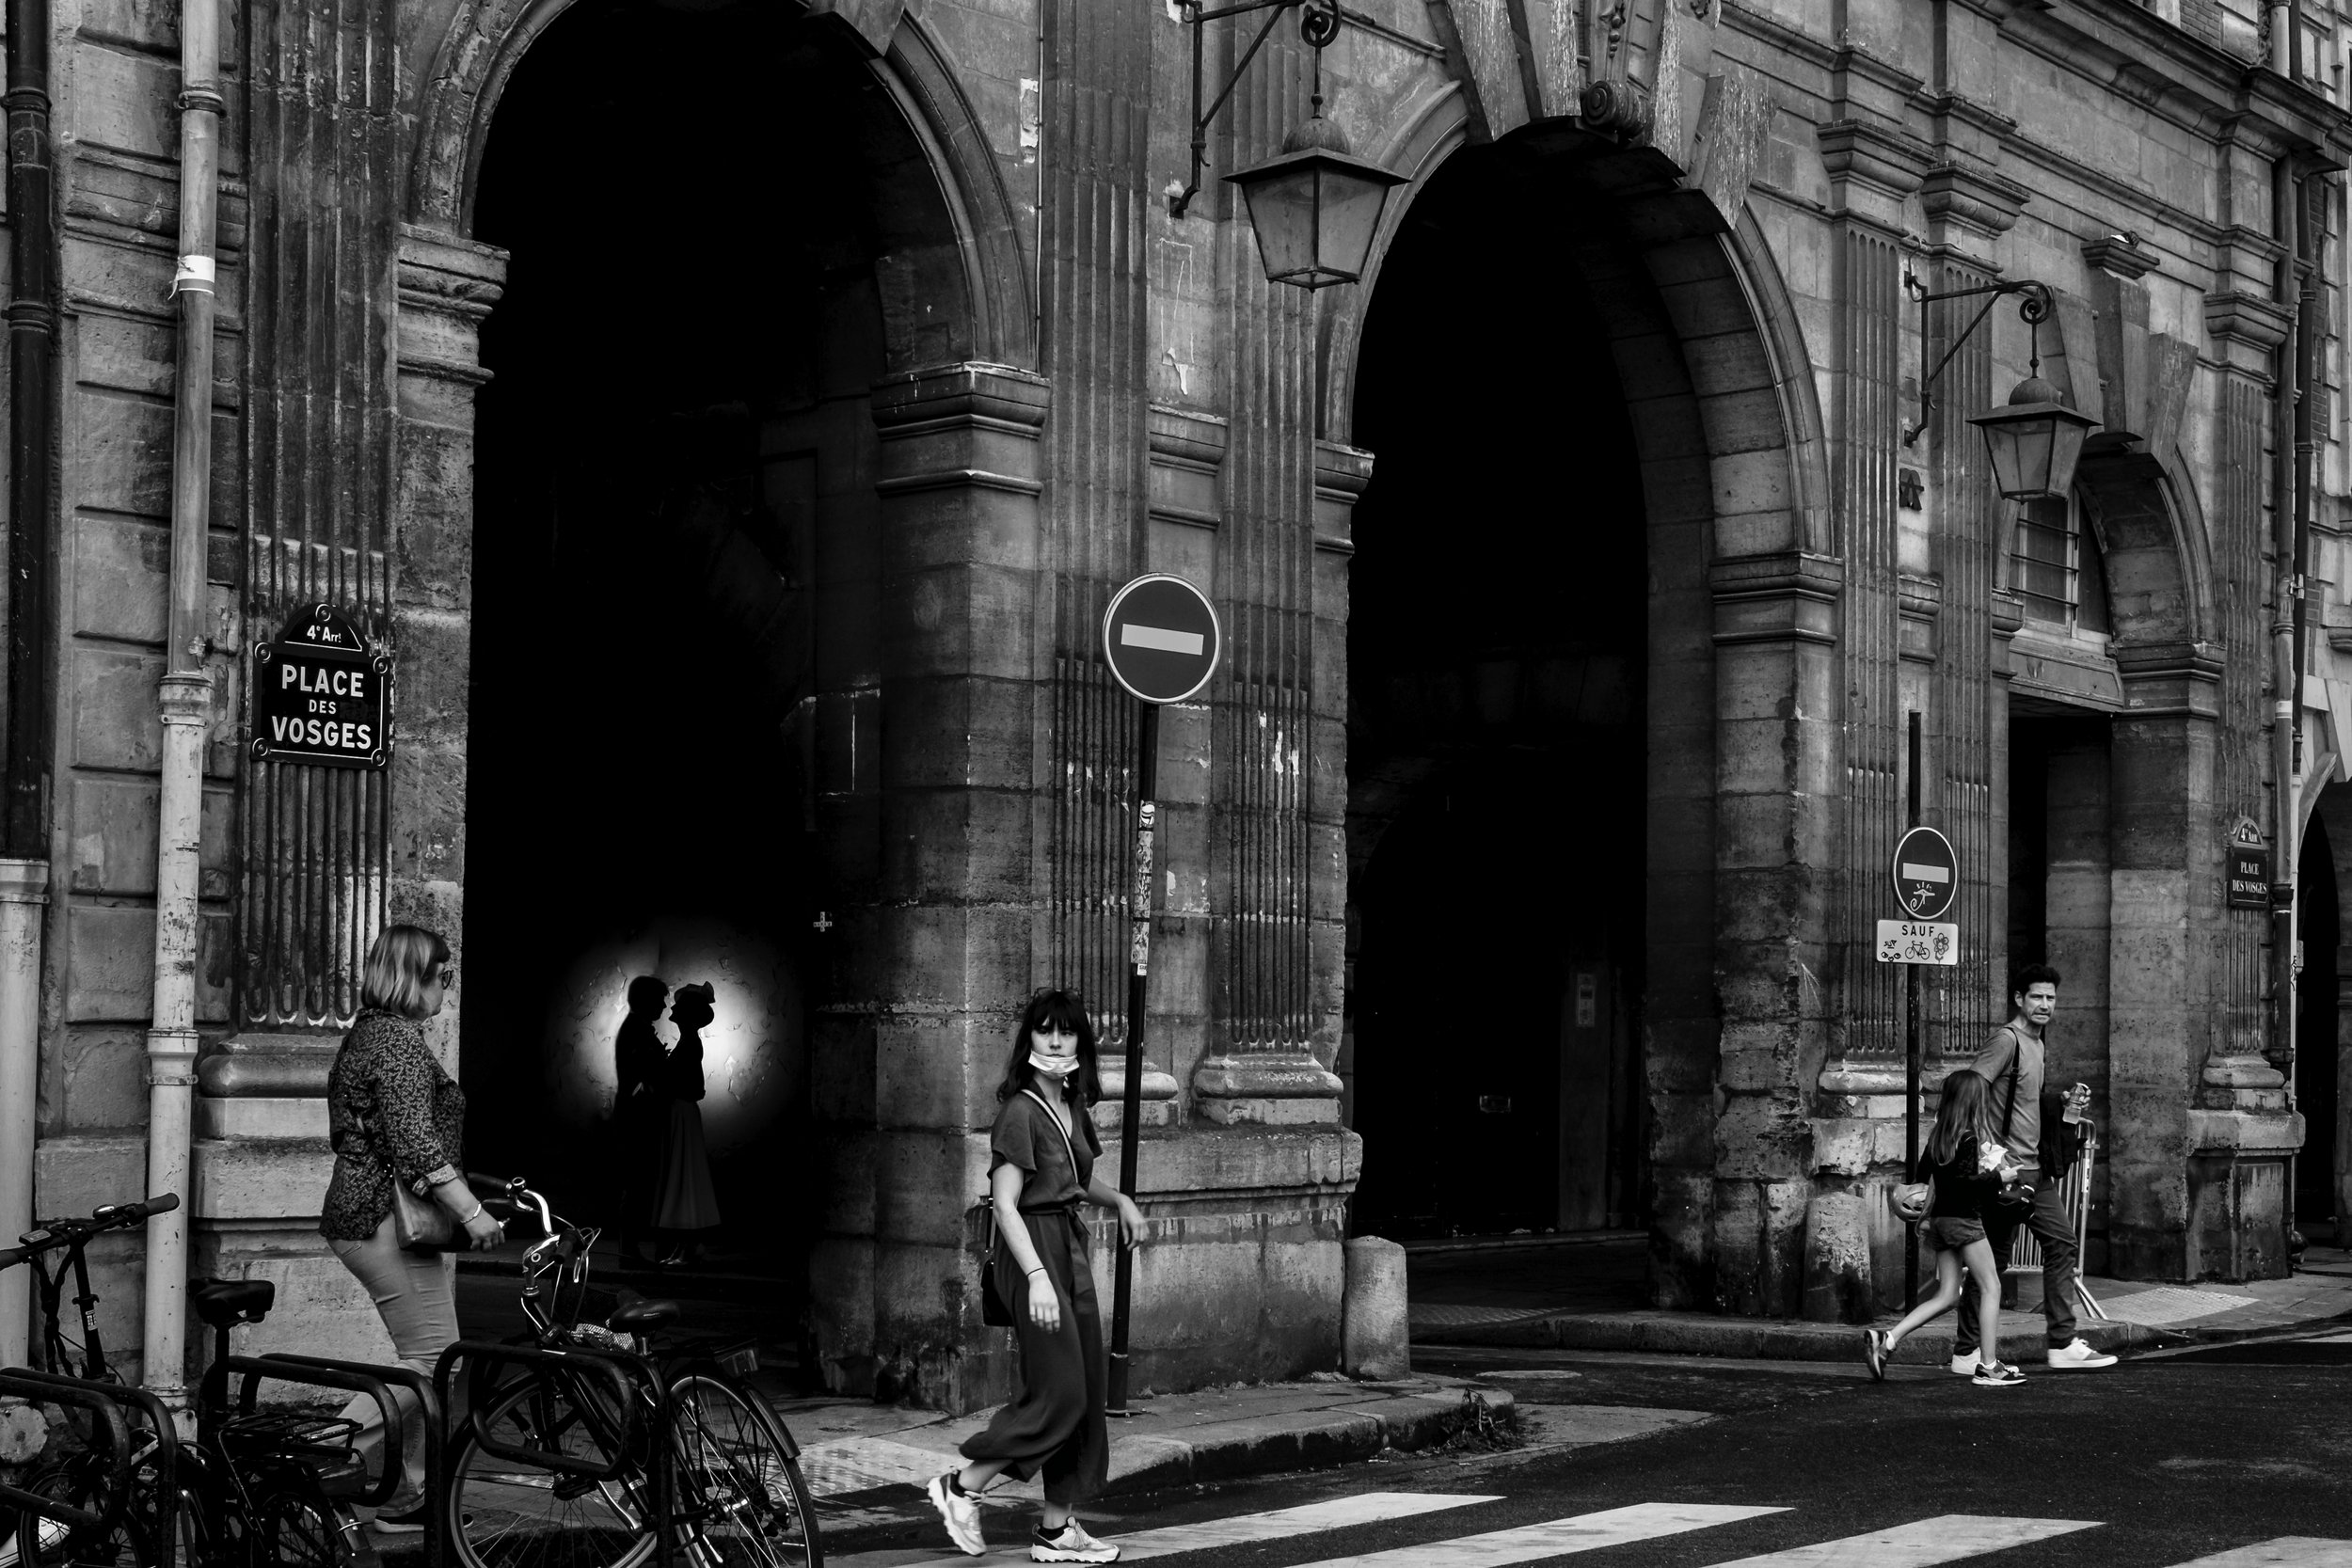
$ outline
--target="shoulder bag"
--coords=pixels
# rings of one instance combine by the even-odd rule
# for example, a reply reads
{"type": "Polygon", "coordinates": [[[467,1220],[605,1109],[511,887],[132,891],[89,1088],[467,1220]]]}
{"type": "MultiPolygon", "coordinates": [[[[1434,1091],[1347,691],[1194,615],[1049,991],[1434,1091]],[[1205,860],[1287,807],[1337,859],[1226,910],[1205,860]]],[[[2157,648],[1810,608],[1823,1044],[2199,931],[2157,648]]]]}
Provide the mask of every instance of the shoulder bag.
{"type": "Polygon", "coordinates": [[[436,1255],[458,1248],[456,1222],[447,1210],[428,1196],[420,1196],[400,1177],[386,1144],[365,1121],[361,1126],[368,1138],[371,1156],[384,1166],[393,1191],[392,1219],[396,1244],[404,1251],[436,1255]]]}
{"type": "MultiPolygon", "coordinates": [[[[2007,1141],[2013,1124],[2014,1106],[2022,1060],[2022,1041],[2011,1028],[2013,1048],[2011,1064],[2006,1076],[2009,1085],[1999,1128],[1999,1139],[2006,1152],[2007,1141]]],[[[2018,1213],[2030,1209],[2035,1199],[2035,1185],[2021,1177],[2007,1183],[1994,1195],[1994,1201],[2006,1211],[2018,1213]]]]}
{"type": "MultiPolygon", "coordinates": [[[[997,1287],[993,1264],[999,1241],[998,1227],[993,1198],[984,1196],[980,1203],[987,1229],[983,1251],[981,1279],[981,1317],[984,1326],[1014,1327],[1016,1320],[1009,1306],[997,1287]]],[[[1023,1092],[1038,1103],[1063,1136],[1070,1156],[1073,1177],[1077,1168],[1073,1145],[1066,1129],[1042,1099],[1029,1089],[1023,1092]]]]}

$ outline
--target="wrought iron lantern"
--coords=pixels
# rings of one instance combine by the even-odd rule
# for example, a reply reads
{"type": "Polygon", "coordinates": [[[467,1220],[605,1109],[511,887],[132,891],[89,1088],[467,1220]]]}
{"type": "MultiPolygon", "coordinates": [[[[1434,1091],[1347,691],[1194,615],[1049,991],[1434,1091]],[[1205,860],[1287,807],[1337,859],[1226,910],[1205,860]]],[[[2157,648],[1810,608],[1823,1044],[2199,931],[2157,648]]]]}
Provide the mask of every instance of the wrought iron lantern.
{"type": "Polygon", "coordinates": [[[1225,178],[1243,193],[1268,280],[1311,291],[1361,279],[1390,190],[1408,180],[1353,154],[1341,129],[1322,114],[1319,53],[1338,36],[1343,15],[1337,0],[1248,0],[1206,10],[1197,0],[1177,0],[1193,30],[1193,128],[1191,181],[1169,196],[1170,214],[1182,218],[1200,185],[1210,127],[1284,10],[1300,9],[1300,35],[1316,52],[1316,80],[1311,118],[1291,132],[1281,155],[1225,178]],[[1205,23],[1258,10],[1272,12],[1242,55],[1232,79],[1206,110],[1202,110],[1202,27],[1205,23]]]}
{"type": "Polygon", "coordinates": [[[1904,445],[1913,445],[1925,426],[1934,382],[2003,296],[2019,295],[2019,315],[2033,332],[2029,375],[2015,388],[2005,405],[1967,420],[1983,433],[1996,484],[2003,499],[2016,500],[2067,496],[2088,435],[2099,427],[2099,421],[2071,407],[2059,388],[2039,376],[2039,326],[2053,311],[2050,288],[2036,279],[2019,279],[1931,293],[1906,270],[1903,286],[1919,305],[1921,341],[1928,341],[1927,306],[1932,302],[1990,294],[1985,306],[1954,339],[1933,369],[1921,380],[1919,419],[1903,433],[1904,445]]]}
{"type": "Polygon", "coordinates": [[[1318,112],[1291,133],[1281,156],[1225,178],[1241,190],[1247,204],[1268,280],[1312,290],[1361,279],[1390,189],[1407,179],[1352,154],[1341,129],[1318,112]]]}
{"type": "Polygon", "coordinates": [[[2031,374],[2014,388],[2006,405],[1967,421],[1982,431],[1999,493],[2009,500],[2067,496],[2088,434],[2100,422],[2067,405],[2058,387],[2031,374]]]}

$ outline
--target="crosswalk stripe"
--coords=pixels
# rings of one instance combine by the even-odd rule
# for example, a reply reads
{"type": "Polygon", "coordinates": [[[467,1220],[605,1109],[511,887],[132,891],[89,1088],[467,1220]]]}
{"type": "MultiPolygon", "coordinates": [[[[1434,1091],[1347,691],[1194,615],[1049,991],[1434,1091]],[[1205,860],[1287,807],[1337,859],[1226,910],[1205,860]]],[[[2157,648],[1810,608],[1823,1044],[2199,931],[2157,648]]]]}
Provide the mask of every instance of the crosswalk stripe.
{"type": "Polygon", "coordinates": [[[2175,1568],[2352,1568],[2352,1541],[2285,1536],[2177,1564],[2175,1568]]]}
{"type": "Polygon", "coordinates": [[[1300,1568],[1494,1568],[1642,1541],[1782,1512],[1782,1508],[1719,1505],[1642,1504],[1569,1517],[1534,1525],[1347,1557],[1322,1560],[1300,1568]]]}
{"type": "Polygon", "coordinates": [[[1956,1514],[1933,1517],[1883,1530],[1815,1544],[1719,1564],[1715,1568],[1924,1568],[2096,1527],[2098,1522],[1956,1514]]]}
{"type": "MultiPolygon", "coordinates": [[[[1104,1537],[1119,1545],[1123,1562],[1216,1547],[1258,1544],[1360,1525],[1381,1523],[1502,1499],[1489,1495],[1374,1492],[1283,1509],[1104,1537]]],[[[959,1555],[942,1557],[933,1553],[875,1552],[834,1560],[839,1568],[962,1568],[976,1560],[959,1555]]],[[[1025,1543],[1008,1548],[1012,1556],[1026,1554],[1025,1543]]]]}

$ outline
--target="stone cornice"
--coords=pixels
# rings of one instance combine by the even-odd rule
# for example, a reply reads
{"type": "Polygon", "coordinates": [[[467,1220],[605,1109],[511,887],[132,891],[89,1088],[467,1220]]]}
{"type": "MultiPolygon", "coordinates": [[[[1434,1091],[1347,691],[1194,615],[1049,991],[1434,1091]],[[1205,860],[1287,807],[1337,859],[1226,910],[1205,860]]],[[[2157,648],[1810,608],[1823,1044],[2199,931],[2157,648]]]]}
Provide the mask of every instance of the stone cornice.
{"type": "Polygon", "coordinates": [[[2113,655],[2123,688],[2125,714],[2134,718],[2174,716],[2209,720],[2218,719],[2219,685],[2225,665],[2221,651],[2213,644],[2200,641],[2116,646],[2113,655]]]}
{"type": "Polygon", "coordinates": [[[1898,199],[1916,192],[1927,172],[1936,162],[1933,150],[1927,143],[1899,129],[1866,120],[1841,119],[1819,127],[1817,139],[1825,166],[1834,182],[1858,182],[1898,199]]]}
{"type": "Polygon", "coordinates": [[[992,422],[1027,434],[1041,427],[1050,400],[1050,385],[1042,378],[1015,367],[965,362],[899,373],[876,382],[872,389],[872,417],[884,440],[951,423],[992,422]]]}
{"type": "Polygon", "coordinates": [[[2278,348],[2285,340],[2293,312],[2267,297],[2244,292],[2225,292],[2207,294],[2204,301],[2204,320],[2208,333],[2219,340],[2241,341],[2265,351],[2278,348]]]}
{"type": "MultiPolygon", "coordinates": [[[[1901,98],[1908,98],[1918,91],[1924,84],[1924,79],[1895,62],[1883,59],[1863,48],[1850,45],[1836,50],[1830,61],[1830,68],[1834,75],[1853,78],[1891,91],[1901,98]]],[[[1833,84],[1833,92],[1841,99],[1848,96],[1842,84],[1833,84]]]]}
{"type": "Polygon", "coordinates": [[[1928,170],[1920,185],[1923,204],[1930,221],[1949,223],[1991,240],[2012,228],[2031,195],[2029,188],[1987,170],[1949,162],[1928,170]]]}
{"type": "Polygon", "coordinates": [[[2120,234],[2111,234],[2084,244],[2080,248],[2085,259],[2094,269],[2126,280],[2137,280],[2160,265],[2161,258],[2157,253],[2145,249],[2120,234]]]}
{"type": "Polygon", "coordinates": [[[1708,569],[1709,588],[1715,606],[1713,641],[1719,645],[1756,642],[1810,641],[1834,646],[1836,640],[1837,610],[1844,584],[1844,564],[1838,558],[1795,550],[1714,562],[1708,569]]]}

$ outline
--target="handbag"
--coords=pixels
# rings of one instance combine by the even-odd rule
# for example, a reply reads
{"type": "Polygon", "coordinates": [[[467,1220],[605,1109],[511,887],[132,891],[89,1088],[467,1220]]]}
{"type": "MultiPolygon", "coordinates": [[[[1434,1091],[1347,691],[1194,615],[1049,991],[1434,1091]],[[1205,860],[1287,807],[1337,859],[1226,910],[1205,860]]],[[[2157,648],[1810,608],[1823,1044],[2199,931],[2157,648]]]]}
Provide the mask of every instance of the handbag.
{"type": "Polygon", "coordinates": [[[414,1194],[408,1185],[394,1178],[394,1239],[403,1251],[437,1255],[453,1249],[455,1231],[455,1220],[437,1203],[414,1194]]]}
{"type": "Polygon", "coordinates": [[[1933,1177],[1931,1173],[1926,1181],[1901,1183],[1893,1188],[1890,1197],[1893,1208],[1899,1218],[1907,1223],[1916,1222],[1926,1218],[1931,1209],[1934,1197],[1933,1177]]]}
{"type": "Polygon", "coordinates": [[[393,1189],[392,1217],[396,1245],[403,1251],[433,1255],[458,1249],[456,1221],[437,1203],[414,1192],[409,1184],[401,1180],[391,1161],[373,1132],[363,1121],[361,1128],[368,1137],[371,1154],[384,1164],[393,1189]]]}
{"type": "MultiPolygon", "coordinates": [[[[983,1246],[981,1282],[981,1319],[985,1326],[1007,1327],[1015,1326],[1016,1321],[1010,1306],[998,1288],[993,1265],[999,1238],[997,1222],[993,1200],[984,1196],[980,1205],[987,1227],[987,1238],[983,1246]]],[[[1077,1167],[1073,1142],[1066,1128],[1042,1099],[1032,1090],[1024,1090],[1047,1115],[1063,1136],[1074,1176],[1077,1167]]]]}

